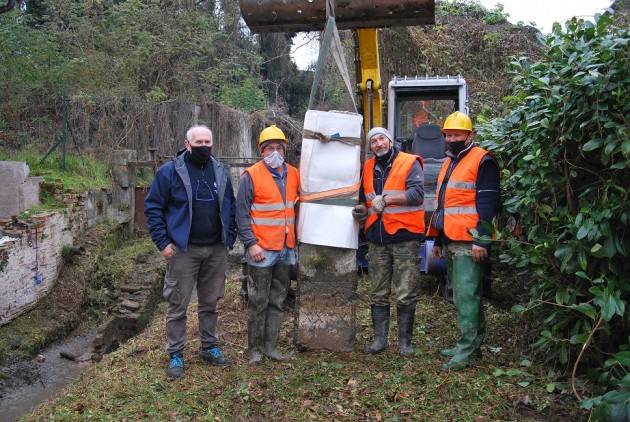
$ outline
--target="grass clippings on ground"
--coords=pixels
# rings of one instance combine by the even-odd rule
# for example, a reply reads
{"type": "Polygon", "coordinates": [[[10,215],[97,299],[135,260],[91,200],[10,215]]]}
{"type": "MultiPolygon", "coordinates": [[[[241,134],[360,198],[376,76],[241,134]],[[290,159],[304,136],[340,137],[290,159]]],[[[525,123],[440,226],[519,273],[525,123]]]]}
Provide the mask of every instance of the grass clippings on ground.
{"type": "Polygon", "coordinates": [[[454,307],[426,289],[418,306],[414,342],[416,353],[410,360],[398,356],[395,322],[390,329],[390,348],[384,353],[374,356],[363,355],[361,349],[371,336],[365,281],[361,283],[359,293],[357,351],[353,353],[335,353],[323,351],[297,352],[292,345],[292,318],[287,318],[281,336],[281,350],[293,356],[289,363],[266,362],[257,366],[248,366],[246,347],[246,307],[238,295],[237,273],[233,272],[226,283],[226,294],[220,310],[220,336],[223,348],[232,363],[230,368],[209,367],[197,355],[198,346],[196,306],[191,306],[188,315],[188,344],[184,355],[186,367],[184,378],[176,381],[167,380],[164,369],[169,361],[164,351],[164,304],[160,308],[152,324],[141,334],[88,370],[61,395],[39,408],[25,420],[202,420],[217,421],[250,420],[426,420],[434,421],[583,420],[587,418],[568,393],[559,387],[548,393],[550,370],[529,356],[529,347],[521,343],[518,317],[491,303],[486,307],[489,335],[483,347],[483,358],[473,367],[460,372],[442,372],[439,366],[445,361],[437,351],[455,341],[456,332],[454,307]]]}

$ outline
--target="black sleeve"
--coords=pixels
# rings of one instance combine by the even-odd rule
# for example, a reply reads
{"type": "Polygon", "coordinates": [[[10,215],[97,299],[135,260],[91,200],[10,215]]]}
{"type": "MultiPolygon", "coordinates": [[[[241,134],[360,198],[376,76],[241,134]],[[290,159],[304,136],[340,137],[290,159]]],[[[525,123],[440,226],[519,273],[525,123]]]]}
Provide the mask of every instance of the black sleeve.
{"type": "MultiPolygon", "coordinates": [[[[481,162],[477,178],[476,187],[477,191],[476,196],[476,204],[477,212],[480,218],[477,229],[480,236],[490,236],[491,232],[490,228],[493,220],[498,215],[500,207],[500,178],[498,165],[494,158],[490,156],[486,156],[481,162]]],[[[481,246],[488,246],[490,241],[474,241],[475,244],[481,246]]]]}

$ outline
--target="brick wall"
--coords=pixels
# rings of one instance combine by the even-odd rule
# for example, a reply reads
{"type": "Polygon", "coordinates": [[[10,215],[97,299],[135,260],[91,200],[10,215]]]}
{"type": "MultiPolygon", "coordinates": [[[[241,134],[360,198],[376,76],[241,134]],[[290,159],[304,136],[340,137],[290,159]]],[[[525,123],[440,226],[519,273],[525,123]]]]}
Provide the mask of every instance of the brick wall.
{"type": "Polygon", "coordinates": [[[62,260],[61,253],[64,245],[72,244],[72,231],[70,227],[68,214],[56,212],[49,212],[33,217],[32,222],[27,225],[17,226],[11,223],[1,228],[5,236],[0,242],[0,325],[4,324],[28,308],[49,291],[57,277],[61,268],[62,260]]]}
{"type": "Polygon", "coordinates": [[[29,216],[27,220],[7,219],[0,219],[0,326],[5,324],[30,308],[52,288],[63,265],[62,255],[63,247],[74,243],[80,236],[82,231],[88,227],[108,221],[118,223],[129,220],[128,211],[129,207],[117,202],[111,192],[102,190],[81,194],[71,191],[63,191],[60,185],[43,183],[40,188],[47,191],[66,206],[63,211],[45,212],[29,216]]]}

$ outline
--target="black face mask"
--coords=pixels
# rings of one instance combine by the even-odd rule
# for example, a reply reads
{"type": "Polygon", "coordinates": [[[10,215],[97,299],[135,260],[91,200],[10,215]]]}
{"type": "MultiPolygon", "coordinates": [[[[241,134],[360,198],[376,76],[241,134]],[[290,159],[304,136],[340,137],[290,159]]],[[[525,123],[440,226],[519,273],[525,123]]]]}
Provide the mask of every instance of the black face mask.
{"type": "Polygon", "coordinates": [[[190,156],[191,160],[195,163],[200,165],[204,165],[209,161],[211,154],[211,147],[207,146],[198,146],[196,147],[191,147],[190,156]]]}
{"type": "Polygon", "coordinates": [[[451,142],[447,142],[446,144],[447,148],[453,155],[457,156],[460,152],[464,150],[466,146],[466,141],[455,141],[451,142]]]}

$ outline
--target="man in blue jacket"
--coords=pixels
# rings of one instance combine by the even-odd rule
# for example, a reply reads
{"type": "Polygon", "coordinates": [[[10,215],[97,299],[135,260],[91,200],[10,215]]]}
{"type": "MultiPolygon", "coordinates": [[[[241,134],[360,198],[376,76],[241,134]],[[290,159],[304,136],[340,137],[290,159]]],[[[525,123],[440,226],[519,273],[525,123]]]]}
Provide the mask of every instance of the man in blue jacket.
{"type": "Polygon", "coordinates": [[[167,351],[170,357],[167,375],[173,379],[181,377],[184,369],[183,352],[186,341],[186,313],[193,289],[197,286],[199,331],[201,342],[200,356],[211,365],[225,366],[229,363],[217,345],[217,303],[224,295],[227,249],[232,247],[236,238],[235,201],[228,168],[210,155],[213,142],[212,132],[205,126],[193,126],[186,133],[185,147],[169,162],[160,167],[155,177],[145,202],[145,213],[148,227],[153,241],[167,261],[167,267],[163,291],[164,297],[168,304],[166,318],[167,351]]]}

